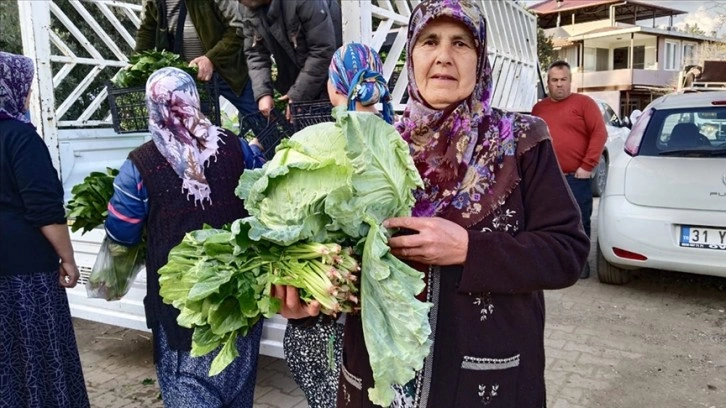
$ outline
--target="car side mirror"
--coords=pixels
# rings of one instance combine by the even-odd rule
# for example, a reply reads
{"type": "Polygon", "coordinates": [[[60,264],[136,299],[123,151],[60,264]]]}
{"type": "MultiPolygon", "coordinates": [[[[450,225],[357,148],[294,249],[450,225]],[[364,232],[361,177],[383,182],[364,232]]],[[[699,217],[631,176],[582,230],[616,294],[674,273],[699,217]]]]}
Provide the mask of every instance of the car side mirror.
{"type": "Polygon", "coordinates": [[[620,119],[620,127],[623,127],[632,128],[632,124],[629,118],[627,117],[623,117],[625,118],[620,119]]]}

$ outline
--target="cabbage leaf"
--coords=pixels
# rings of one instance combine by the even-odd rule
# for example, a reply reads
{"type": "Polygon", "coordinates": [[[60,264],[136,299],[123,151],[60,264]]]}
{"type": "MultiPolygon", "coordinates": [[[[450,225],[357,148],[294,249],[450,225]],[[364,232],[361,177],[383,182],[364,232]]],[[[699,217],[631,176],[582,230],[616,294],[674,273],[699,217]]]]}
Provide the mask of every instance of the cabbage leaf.
{"type": "Polygon", "coordinates": [[[348,112],[343,107],[334,109],[335,123],[325,123],[307,127],[279,145],[273,159],[261,169],[244,172],[236,193],[243,199],[250,216],[234,223],[233,231],[247,232],[248,236],[238,240],[268,240],[285,246],[303,239],[326,243],[340,239],[340,233],[362,247],[361,310],[364,334],[374,378],[374,387],[368,390],[370,400],[377,405],[389,406],[394,398],[392,384],[407,384],[422,367],[431,345],[428,315],[431,305],[420,301],[414,297],[424,289],[423,274],[391,255],[387,242],[390,232],[381,225],[386,218],[408,216],[415,201],[411,191],[423,184],[410,156],[408,147],[394,128],[375,115],[361,112],[348,112]]]}

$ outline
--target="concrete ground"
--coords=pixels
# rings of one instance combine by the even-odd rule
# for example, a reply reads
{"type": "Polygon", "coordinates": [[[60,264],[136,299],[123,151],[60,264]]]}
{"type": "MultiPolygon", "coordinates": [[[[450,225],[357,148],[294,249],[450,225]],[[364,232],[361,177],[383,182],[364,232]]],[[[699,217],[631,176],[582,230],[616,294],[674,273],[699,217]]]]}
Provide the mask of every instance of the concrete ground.
{"type": "MultiPolygon", "coordinates": [[[[596,275],[564,290],[547,292],[546,369],[549,408],[689,408],[693,407],[726,408],[726,279],[650,270],[639,272],[633,282],[622,287],[599,284],[596,275]]],[[[115,408],[162,408],[152,360],[149,334],[76,319],[75,327],[92,407],[115,408]]],[[[255,408],[307,408],[304,397],[294,382],[283,360],[261,356],[255,393],[255,408]]],[[[593,246],[589,262],[595,275],[595,264],[593,246]]]]}

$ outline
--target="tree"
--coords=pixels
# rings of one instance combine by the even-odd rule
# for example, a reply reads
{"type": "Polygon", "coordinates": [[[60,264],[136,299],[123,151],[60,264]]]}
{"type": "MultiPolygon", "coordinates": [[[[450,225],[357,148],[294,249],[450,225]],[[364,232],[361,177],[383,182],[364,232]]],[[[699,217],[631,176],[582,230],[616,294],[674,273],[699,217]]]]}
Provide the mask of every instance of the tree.
{"type": "Polygon", "coordinates": [[[557,59],[557,53],[554,49],[554,45],[551,36],[547,36],[542,28],[538,27],[537,32],[537,51],[539,63],[542,70],[546,70],[549,65],[557,59]]]}
{"type": "Polygon", "coordinates": [[[0,50],[16,54],[22,54],[22,42],[20,30],[19,19],[18,6],[16,1],[4,1],[0,0],[0,27],[2,27],[2,35],[0,35],[0,50]]]}
{"type": "Polygon", "coordinates": [[[685,23],[682,28],[679,29],[679,31],[690,34],[699,35],[706,35],[706,32],[700,28],[699,27],[697,23],[691,24],[685,23]]]}
{"type": "Polygon", "coordinates": [[[705,42],[700,44],[695,58],[699,65],[703,66],[704,60],[713,60],[726,61],[726,44],[719,42],[705,42]]]}

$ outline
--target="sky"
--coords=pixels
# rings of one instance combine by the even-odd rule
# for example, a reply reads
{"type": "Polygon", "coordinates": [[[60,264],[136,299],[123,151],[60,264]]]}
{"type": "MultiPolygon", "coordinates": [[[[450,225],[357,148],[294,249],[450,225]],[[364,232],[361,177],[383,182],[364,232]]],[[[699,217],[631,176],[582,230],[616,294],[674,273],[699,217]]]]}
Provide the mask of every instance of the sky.
{"type": "MultiPolygon", "coordinates": [[[[693,0],[689,1],[653,0],[639,0],[645,3],[650,3],[678,10],[687,11],[688,14],[674,18],[674,24],[681,29],[686,24],[692,25],[697,24],[699,28],[708,34],[715,31],[721,36],[726,35],[726,0],[707,0],[699,1],[693,0]]],[[[522,2],[527,6],[539,3],[542,0],[526,0],[522,2]]],[[[666,18],[656,22],[662,24],[667,24],[666,18]]]]}

